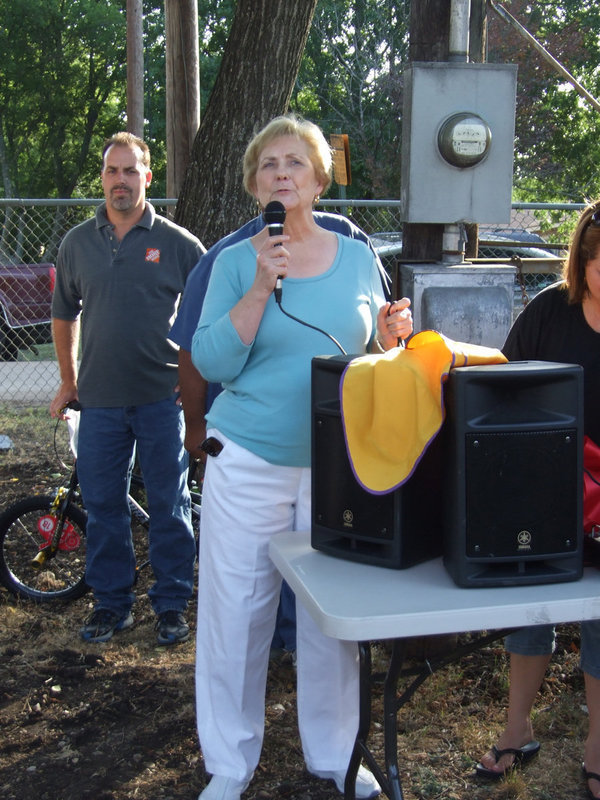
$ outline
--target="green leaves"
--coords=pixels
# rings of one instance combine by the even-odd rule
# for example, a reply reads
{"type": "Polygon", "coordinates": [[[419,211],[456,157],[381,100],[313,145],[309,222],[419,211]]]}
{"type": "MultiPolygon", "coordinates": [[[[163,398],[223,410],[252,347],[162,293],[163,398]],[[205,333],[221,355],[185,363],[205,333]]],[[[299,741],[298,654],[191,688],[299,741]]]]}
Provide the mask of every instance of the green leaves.
{"type": "MultiPolygon", "coordinates": [[[[13,190],[19,196],[71,196],[86,171],[91,146],[100,146],[104,133],[113,132],[125,102],[126,23],[123,0],[13,0],[0,6],[0,46],[4,55],[0,64],[0,135],[4,143],[1,167],[13,190]]],[[[94,168],[99,171],[99,160],[94,168]]]]}
{"type": "MultiPolygon", "coordinates": [[[[126,90],[126,0],[6,0],[0,4],[0,192],[24,197],[87,196],[99,193],[100,148],[104,137],[125,126],[126,90]]],[[[402,124],[402,71],[408,60],[409,6],[404,0],[319,0],[291,100],[292,108],[321,125],[326,133],[341,132],[349,134],[353,184],[346,189],[349,197],[399,197],[402,124]]],[[[579,201],[598,195],[597,166],[600,161],[599,112],[589,106],[538,53],[493,11],[488,11],[489,61],[519,64],[516,121],[515,194],[519,199],[579,201]]],[[[600,97],[600,4],[595,0],[503,0],[506,6],[594,96],[600,97]]],[[[146,136],[153,150],[153,196],[165,195],[165,69],[164,4],[155,0],[144,0],[144,51],[146,136]]],[[[236,0],[198,0],[202,114],[214,85],[237,4],[236,0]]],[[[252,73],[256,63],[247,63],[247,75],[252,73]]],[[[280,35],[291,37],[296,33],[290,29],[280,35]]]]}
{"type": "MultiPolygon", "coordinates": [[[[597,165],[600,158],[600,141],[597,134],[600,113],[586,102],[539,54],[495,14],[491,14],[489,29],[489,61],[517,63],[519,68],[516,122],[514,193],[523,201],[549,201],[580,202],[598,195],[597,165]]],[[[541,0],[533,4],[520,0],[513,0],[509,10],[596,99],[600,94],[600,8],[596,0],[541,0]]]]}

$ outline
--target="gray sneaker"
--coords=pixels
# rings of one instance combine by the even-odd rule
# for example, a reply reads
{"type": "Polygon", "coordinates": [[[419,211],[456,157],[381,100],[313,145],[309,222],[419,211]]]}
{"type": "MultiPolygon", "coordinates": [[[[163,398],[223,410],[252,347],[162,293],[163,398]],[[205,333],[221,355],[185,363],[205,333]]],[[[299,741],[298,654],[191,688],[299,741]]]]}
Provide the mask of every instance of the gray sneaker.
{"type": "Polygon", "coordinates": [[[155,627],[158,633],[157,638],[159,645],[171,645],[177,643],[186,641],[189,637],[190,630],[183,613],[176,610],[168,610],[159,614],[155,627]]]}
{"type": "Polygon", "coordinates": [[[124,616],[105,608],[97,608],[92,613],[80,629],[80,636],[84,641],[93,642],[105,642],[111,639],[114,633],[128,628],[133,625],[133,617],[129,612],[124,616]]]}

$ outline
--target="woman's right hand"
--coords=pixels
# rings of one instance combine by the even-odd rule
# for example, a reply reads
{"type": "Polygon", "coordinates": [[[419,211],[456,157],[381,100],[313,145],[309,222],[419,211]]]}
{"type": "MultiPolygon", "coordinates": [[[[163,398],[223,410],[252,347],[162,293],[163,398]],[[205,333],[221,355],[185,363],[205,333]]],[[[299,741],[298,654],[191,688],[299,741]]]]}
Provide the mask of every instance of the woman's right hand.
{"type": "Polygon", "coordinates": [[[257,251],[255,279],[251,287],[231,310],[229,316],[243,343],[249,345],[253,342],[261,322],[269,298],[273,293],[278,277],[286,277],[288,268],[289,252],[282,243],[289,241],[289,235],[279,235],[271,237],[267,236],[261,243],[258,237],[252,240],[254,246],[257,251]]]}
{"type": "Polygon", "coordinates": [[[259,289],[268,295],[273,292],[278,278],[284,279],[287,275],[288,265],[290,254],[283,244],[291,238],[286,235],[268,236],[257,252],[257,267],[255,279],[255,288],[259,289]]]}

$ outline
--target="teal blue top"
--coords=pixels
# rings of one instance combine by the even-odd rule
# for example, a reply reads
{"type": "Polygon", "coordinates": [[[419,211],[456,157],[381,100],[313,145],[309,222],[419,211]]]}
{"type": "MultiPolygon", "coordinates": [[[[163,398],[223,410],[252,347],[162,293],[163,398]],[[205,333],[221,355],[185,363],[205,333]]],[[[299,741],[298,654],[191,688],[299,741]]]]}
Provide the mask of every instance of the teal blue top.
{"type": "MultiPolygon", "coordinates": [[[[256,252],[248,239],[221,251],[215,262],[198,326],[193,338],[191,351],[193,363],[207,380],[222,383],[224,390],[215,400],[207,417],[208,426],[217,428],[232,440],[275,465],[310,467],[311,391],[311,360],[314,356],[339,354],[341,350],[325,335],[283,315],[274,298],[268,300],[257,335],[249,346],[242,342],[229,317],[229,311],[250,288],[256,274],[256,252]]],[[[283,281],[282,306],[286,312],[332,335],[349,354],[364,354],[375,335],[377,311],[385,302],[377,262],[365,243],[337,234],[338,250],[332,266],[325,272],[311,278],[287,278],[283,281]]]]}

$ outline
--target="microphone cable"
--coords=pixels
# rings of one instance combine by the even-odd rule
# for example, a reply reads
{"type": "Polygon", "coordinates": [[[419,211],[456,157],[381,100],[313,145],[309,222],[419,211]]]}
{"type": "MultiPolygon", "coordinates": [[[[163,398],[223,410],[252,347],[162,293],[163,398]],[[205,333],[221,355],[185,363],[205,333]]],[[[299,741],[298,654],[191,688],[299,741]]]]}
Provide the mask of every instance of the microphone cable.
{"type": "MultiPolygon", "coordinates": [[[[286,216],[286,210],[282,202],[275,200],[268,203],[263,212],[263,217],[268,228],[269,236],[282,235],[286,216]]],[[[304,326],[312,329],[322,334],[328,338],[336,345],[343,355],[347,355],[346,351],[334,337],[325,331],[288,313],[282,306],[281,302],[282,296],[282,278],[278,275],[274,291],[275,301],[284,315],[298,323],[304,326]]]]}
{"type": "Polygon", "coordinates": [[[347,355],[347,353],[335,337],[324,330],[305,321],[291,314],[284,309],[281,303],[281,288],[275,290],[275,299],[279,308],[284,315],[298,323],[315,331],[322,334],[331,340],[339,349],[342,355],[347,355]]]}

